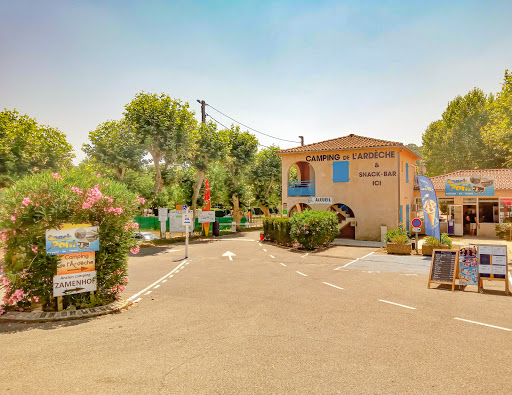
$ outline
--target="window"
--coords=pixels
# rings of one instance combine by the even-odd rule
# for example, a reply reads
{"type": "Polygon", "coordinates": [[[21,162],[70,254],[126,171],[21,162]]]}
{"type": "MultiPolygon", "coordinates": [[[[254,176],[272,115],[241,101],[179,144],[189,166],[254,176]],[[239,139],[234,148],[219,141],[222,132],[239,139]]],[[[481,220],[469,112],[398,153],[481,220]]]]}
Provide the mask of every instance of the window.
{"type": "Polygon", "coordinates": [[[501,201],[500,202],[499,221],[502,222],[512,222],[512,198],[503,198],[499,200],[501,201]]]}
{"type": "Polygon", "coordinates": [[[336,161],[338,162],[333,162],[333,182],[348,182],[349,180],[349,162],[347,161],[336,161]]]}
{"type": "Polygon", "coordinates": [[[480,198],[478,205],[478,219],[480,223],[499,223],[499,204],[497,199],[490,199],[480,198]]]}

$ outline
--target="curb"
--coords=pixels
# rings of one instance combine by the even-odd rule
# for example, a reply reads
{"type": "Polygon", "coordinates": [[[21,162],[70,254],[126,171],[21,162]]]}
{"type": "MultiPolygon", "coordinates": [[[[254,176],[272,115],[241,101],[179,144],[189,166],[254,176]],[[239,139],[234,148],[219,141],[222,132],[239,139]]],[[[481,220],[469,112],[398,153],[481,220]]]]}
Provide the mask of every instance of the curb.
{"type": "Polygon", "coordinates": [[[8,312],[0,316],[0,323],[5,322],[37,323],[42,322],[47,322],[71,320],[89,318],[118,312],[123,309],[129,307],[134,302],[122,299],[107,305],[93,308],[81,309],[73,311],[49,312],[43,312],[39,311],[33,312],[8,312]]]}

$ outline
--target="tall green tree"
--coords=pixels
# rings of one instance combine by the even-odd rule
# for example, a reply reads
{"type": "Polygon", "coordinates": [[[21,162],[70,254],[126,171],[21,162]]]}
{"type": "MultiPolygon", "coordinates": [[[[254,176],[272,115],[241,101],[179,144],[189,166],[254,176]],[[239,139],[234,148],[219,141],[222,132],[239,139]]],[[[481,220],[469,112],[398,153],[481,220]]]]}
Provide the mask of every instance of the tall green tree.
{"type": "Polygon", "coordinates": [[[483,138],[488,147],[495,147],[494,155],[492,159],[499,164],[500,163],[505,167],[512,167],[512,73],[506,69],[502,89],[496,96],[495,100],[491,101],[488,105],[489,120],[483,130],[483,138]]]}
{"type": "Polygon", "coordinates": [[[125,118],[137,137],[138,140],[152,156],[155,169],[155,194],[160,193],[164,186],[162,174],[171,165],[185,162],[190,152],[195,150],[196,130],[197,124],[193,112],[189,110],[189,105],[177,99],[172,99],[167,94],[141,93],[137,94],[131,102],[125,106],[125,118]]]}
{"type": "Polygon", "coordinates": [[[67,142],[64,133],[53,127],[40,125],[33,119],[26,115],[22,115],[16,110],[5,110],[0,113],[0,186],[7,186],[22,176],[35,173],[49,169],[57,171],[72,166],[72,160],[74,156],[71,145],[67,142]]]}
{"type": "Polygon", "coordinates": [[[247,178],[249,171],[258,149],[258,141],[255,136],[246,131],[241,133],[239,126],[233,126],[226,131],[229,139],[229,146],[228,159],[226,162],[226,166],[229,176],[226,181],[233,210],[233,218],[236,223],[239,224],[243,215],[240,210],[241,204],[241,199],[243,202],[243,197],[247,192],[247,178]]]}
{"type": "Polygon", "coordinates": [[[211,122],[199,125],[199,131],[195,146],[195,150],[190,157],[190,162],[196,168],[197,177],[193,188],[192,207],[194,214],[197,204],[197,200],[208,168],[211,163],[225,159],[229,149],[229,135],[224,131],[217,131],[216,123],[211,122]]]}
{"type": "Polygon", "coordinates": [[[486,106],[488,98],[480,89],[475,88],[464,96],[458,96],[449,103],[440,120],[431,123],[423,135],[423,142],[422,151],[428,175],[437,175],[460,169],[484,168],[488,166],[490,157],[490,149],[484,142],[482,138],[481,129],[487,122],[487,115],[486,106]]]}
{"type": "Polygon", "coordinates": [[[250,183],[252,188],[255,201],[260,207],[266,217],[270,216],[269,208],[279,206],[281,201],[282,179],[282,173],[281,169],[282,165],[281,159],[276,152],[279,151],[279,147],[272,146],[262,150],[256,154],[254,162],[249,175],[250,183]]]}
{"type": "Polygon", "coordinates": [[[101,124],[94,130],[89,133],[89,138],[92,144],[84,144],[82,150],[90,157],[101,163],[107,167],[114,169],[117,180],[122,181],[128,168],[136,170],[141,168],[144,163],[145,148],[140,142],[133,130],[128,125],[125,120],[113,121],[107,121],[101,124]]]}

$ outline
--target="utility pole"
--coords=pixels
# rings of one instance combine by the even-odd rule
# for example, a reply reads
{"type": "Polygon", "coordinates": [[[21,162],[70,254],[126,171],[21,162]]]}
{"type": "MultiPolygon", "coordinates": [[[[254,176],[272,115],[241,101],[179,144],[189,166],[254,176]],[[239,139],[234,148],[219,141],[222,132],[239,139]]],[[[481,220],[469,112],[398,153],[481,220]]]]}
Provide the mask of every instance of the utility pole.
{"type": "Polygon", "coordinates": [[[299,137],[301,141],[301,146],[304,146],[304,137],[303,136],[299,136],[299,137]]]}
{"type": "Polygon", "coordinates": [[[202,123],[205,124],[206,122],[206,115],[205,108],[206,104],[204,100],[197,100],[197,102],[201,104],[201,105],[202,123]]]}

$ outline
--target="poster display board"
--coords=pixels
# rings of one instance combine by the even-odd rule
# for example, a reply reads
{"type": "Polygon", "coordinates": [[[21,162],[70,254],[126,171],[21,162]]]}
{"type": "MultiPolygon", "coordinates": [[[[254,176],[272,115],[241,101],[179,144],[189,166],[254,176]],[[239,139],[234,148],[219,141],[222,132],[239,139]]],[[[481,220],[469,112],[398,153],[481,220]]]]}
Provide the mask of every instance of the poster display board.
{"type": "Polygon", "coordinates": [[[428,284],[429,289],[431,283],[449,284],[452,285],[452,292],[455,287],[455,281],[457,273],[457,269],[459,250],[433,250],[432,257],[431,266],[428,284]]]}
{"type": "Polygon", "coordinates": [[[215,211],[200,211],[196,214],[198,214],[198,222],[201,223],[211,223],[215,222],[215,211]]]}
{"type": "Polygon", "coordinates": [[[96,271],[90,271],[88,272],[74,274],[56,275],[53,279],[53,296],[56,297],[79,293],[97,291],[96,271]]]}
{"type": "Polygon", "coordinates": [[[459,247],[459,285],[478,285],[478,249],[476,245],[464,245],[459,247]]]}
{"type": "Polygon", "coordinates": [[[475,173],[472,177],[447,177],[445,180],[445,196],[494,196],[495,192],[494,185],[494,178],[490,176],[486,176],[482,177],[475,173]]]}
{"type": "Polygon", "coordinates": [[[507,245],[479,245],[478,251],[479,273],[479,292],[483,291],[483,280],[494,281],[505,281],[505,290],[506,294],[509,294],[509,285],[507,277],[508,269],[507,245]]]}
{"type": "Polygon", "coordinates": [[[98,226],[93,226],[89,224],[63,224],[60,229],[50,229],[46,230],[46,255],[60,255],[72,253],[95,251],[99,251],[99,238],[98,234],[99,230],[98,226]]]}
{"type": "Polygon", "coordinates": [[[65,254],[61,256],[59,261],[57,265],[57,275],[61,275],[77,273],[93,271],[95,270],[95,252],[90,252],[77,253],[69,254],[65,254]]]}
{"type": "Polygon", "coordinates": [[[168,213],[169,219],[169,223],[170,233],[185,233],[186,229],[184,225],[182,225],[182,220],[183,210],[173,210],[168,213]]]}

